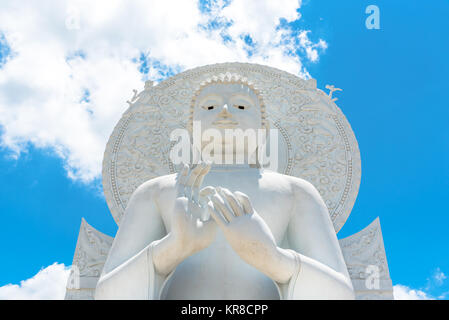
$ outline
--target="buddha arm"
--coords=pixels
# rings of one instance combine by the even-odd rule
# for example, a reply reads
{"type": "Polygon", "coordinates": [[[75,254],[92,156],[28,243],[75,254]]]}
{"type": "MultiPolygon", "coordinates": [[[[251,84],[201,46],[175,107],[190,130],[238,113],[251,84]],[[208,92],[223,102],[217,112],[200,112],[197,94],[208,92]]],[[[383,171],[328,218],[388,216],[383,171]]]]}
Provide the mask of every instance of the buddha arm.
{"type": "Polygon", "coordinates": [[[280,285],[284,299],[355,299],[351,281],[347,269],[326,205],[316,189],[309,183],[305,181],[299,181],[295,194],[296,206],[292,213],[287,233],[291,251],[296,257],[296,268],[288,282],[280,285]]]}
{"type": "Polygon", "coordinates": [[[101,276],[97,285],[95,299],[159,299],[159,289],[166,277],[155,272],[153,260],[153,250],[157,240],[163,238],[166,234],[165,227],[154,200],[156,188],[151,188],[152,180],[141,186],[135,191],[130,199],[118,231],[111,248],[101,276]]]}

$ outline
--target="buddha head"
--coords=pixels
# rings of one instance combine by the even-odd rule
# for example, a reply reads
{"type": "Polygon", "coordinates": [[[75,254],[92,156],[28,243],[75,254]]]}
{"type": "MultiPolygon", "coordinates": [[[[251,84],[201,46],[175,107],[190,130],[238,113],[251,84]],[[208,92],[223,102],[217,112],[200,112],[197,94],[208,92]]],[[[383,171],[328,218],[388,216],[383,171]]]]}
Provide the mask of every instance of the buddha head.
{"type": "MultiPolygon", "coordinates": [[[[233,143],[234,139],[227,139],[228,135],[225,132],[232,130],[237,134],[244,132],[248,134],[252,132],[257,133],[258,129],[267,129],[267,122],[265,116],[265,106],[260,92],[247,79],[235,74],[221,74],[221,75],[211,78],[203,82],[195,93],[191,104],[189,122],[189,129],[192,130],[194,122],[201,124],[201,134],[209,130],[223,136],[222,142],[223,146],[233,143]]],[[[208,142],[202,140],[202,148],[208,142]]],[[[235,150],[235,144],[233,152],[243,152],[243,150],[235,150]]],[[[248,145],[245,145],[245,151],[248,152],[248,145]]]]}

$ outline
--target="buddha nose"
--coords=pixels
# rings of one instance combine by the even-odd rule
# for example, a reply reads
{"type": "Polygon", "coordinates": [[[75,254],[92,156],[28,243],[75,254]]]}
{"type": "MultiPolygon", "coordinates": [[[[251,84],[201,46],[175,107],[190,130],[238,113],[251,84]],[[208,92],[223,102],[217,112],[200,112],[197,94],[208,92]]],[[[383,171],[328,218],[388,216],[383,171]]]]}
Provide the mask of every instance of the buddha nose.
{"type": "Polygon", "coordinates": [[[233,114],[229,113],[228,109],[228,105],[226,104],[225,103],[221,111],[218,116],[224,118],[228,118],[233,116],[231,115],[233,114]]]}

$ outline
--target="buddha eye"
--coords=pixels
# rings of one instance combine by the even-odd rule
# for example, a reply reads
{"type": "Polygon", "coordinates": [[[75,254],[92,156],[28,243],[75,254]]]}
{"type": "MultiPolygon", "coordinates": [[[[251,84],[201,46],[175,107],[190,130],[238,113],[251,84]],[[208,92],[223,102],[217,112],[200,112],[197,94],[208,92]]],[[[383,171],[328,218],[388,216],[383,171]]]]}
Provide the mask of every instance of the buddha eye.
{"type": "Polygon", "coordinates": [[[242,105],[235,105],[235,107],[242,110],[246,109],[246,107],[242,105]]]}
{"type": "Polygon", "coordinates": [[[210,106],[203,106],[204,109],[208,110],[212,110],[216,107],[212,105],[208,105],[210,106]]]}

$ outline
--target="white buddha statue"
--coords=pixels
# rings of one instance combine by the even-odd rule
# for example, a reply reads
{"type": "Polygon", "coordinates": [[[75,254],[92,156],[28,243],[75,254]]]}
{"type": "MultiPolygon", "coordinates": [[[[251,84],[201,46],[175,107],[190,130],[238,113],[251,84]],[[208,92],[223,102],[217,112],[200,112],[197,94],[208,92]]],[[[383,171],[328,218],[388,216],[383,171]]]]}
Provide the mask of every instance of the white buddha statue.
{"type": "MultiPolygon", "coordinates": [[[[257,155],[257,149],[249,145],[226,148],[231,141],[224,140],[222,147],[214,151],[226,156],[250,155],[243,164],[223,164],[201,162],[197,165],[185,166],[178,174],[166,175],[147,181],[137,188],[130,199],[96,289],[95,299],[354,299],[354,291],[327,207],[317,190],[307,181],[268,170],[248,162],[257,155]]],[[[267,127],[262,97],[257,90],[241,78],[237,82],[210,81],[199,88],[192,102],[192,121],[200,121],[202,130],[215,129],[222,133],[227,129],[258,129],[267,127]]],[[[201,148],[207,146],[207,141],[202,141],[201,148]]]]}

